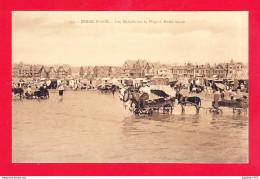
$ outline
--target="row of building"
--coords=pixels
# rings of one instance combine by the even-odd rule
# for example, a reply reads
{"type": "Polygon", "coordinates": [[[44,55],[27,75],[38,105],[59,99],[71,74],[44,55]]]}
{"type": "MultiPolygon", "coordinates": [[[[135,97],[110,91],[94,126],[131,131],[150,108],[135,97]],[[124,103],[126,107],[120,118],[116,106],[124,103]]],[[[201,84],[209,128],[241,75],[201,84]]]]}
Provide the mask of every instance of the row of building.
{"type": "Polygon", "coordinates": [[[222,63],[213,65],[215,66],[210,66],[210,64],[200,65],[195,65],[191,63],[186,63],[182,66],[172,65],[168,65],[157,63],[150,63],[145,60],[129,60],[124,62],[123,66],[121,68],[121,77],[139,78],[150,77],[160,77],[178,80],[184,78],[191,78],[200,76],[201,77],[205,77],[209,78],[214,77],[221,79],[229,78],[236,79],[241,79],[248,80],[248,64],[244,64],[240,62],[235,63],[232,59],[229,63],[222,63]]]}
{"type": "Polygon", "coordinates": [[[51,67],[40,65],[33,65],[20,63],[18,64],[14,64],[12,70],[12,77],[29,78],[38,78],[59,79],[67,77],[77,77],[89,79],[94,78],[114,77],[115,78],[147,78],[158,77],[167,78],[171,79],[176,80],[184,78],[203,77],[209,78],[214,77],[221,79],[229,78],[247,80],[248,78],[248,65],[240,62],[235,63],[232,59],[229,63],[222,63],[211,66],[209,64],[201,65],[195,65],[191,63],[187,63],[182,66],[172,65],[168,65],[157,63],[152,63],[145,60],[126,60],[122,66],[123,67],[109,66],[98,66],[72,67],[68,65],[51,66],[51,67]]]}
{"type": "Polygon", "coordinates": [[[27,78],[35,78],[35,79],[39,78],[58,79],[66,77],[70,75],[72,75],[72,68],[67,65],[53,66],[49,67],[41,65],[36,65],[24,64],[21,62],[18,64],[13,64],[12,71],[12,77],[27,78]]]}

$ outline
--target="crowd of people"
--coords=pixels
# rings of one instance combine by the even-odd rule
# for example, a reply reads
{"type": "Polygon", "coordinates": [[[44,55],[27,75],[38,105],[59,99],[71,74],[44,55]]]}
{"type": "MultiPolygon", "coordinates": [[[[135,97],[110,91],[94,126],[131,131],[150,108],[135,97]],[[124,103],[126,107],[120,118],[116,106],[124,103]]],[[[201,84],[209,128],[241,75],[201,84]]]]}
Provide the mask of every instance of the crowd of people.
{"type": "MultiPolygon", "coordinates": [[[[204,92],[205,94],[205,96],[211,96],[212,94],[219,93],[219,94],[221,97],[221,99],[229,99],[240,98],[242,97],[241,94],[242,89],[246,89],[245,88],[243,83],[240,84],[236,87],[233,86],[235,85],[222,84],[221,82],[219,85],[215,83],[215,84],[210,83],[208,86],[204,85],[198,85],[193,82],[190,82],[188,86],[188,92],[191,93],[199,93],[204,92]]],[[[242,90],[244,91],[246,90],[242,90]]]]}

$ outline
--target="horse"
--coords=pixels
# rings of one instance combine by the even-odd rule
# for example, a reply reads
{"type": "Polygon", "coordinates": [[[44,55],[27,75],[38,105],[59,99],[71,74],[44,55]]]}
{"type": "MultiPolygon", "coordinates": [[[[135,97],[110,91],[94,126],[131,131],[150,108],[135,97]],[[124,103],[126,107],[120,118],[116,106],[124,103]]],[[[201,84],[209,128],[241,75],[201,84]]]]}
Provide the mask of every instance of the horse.
{"type": "Polygon", "coordinates": [[[132,92],[130,88],[123,88],[119,90],[119,97],[121,101],[122,99],[123,103],[123,107],[125,111],[128,109],[132,112],[134,112],[137,107],[138,109],[138,103],[134,97],[132,92]]]}
{"type": "Polygon", "coordinates": [[[186,106],[186,104],[190,104],[195,106],[196,107],[196,111],[199,112],[199,106],[201,106],[201,99],[198,97],[197,96],[193,97],[189,97],[185,96],[185,97],[181,94],[178,92],[176,94],[177,101],[178,99],[178,105],[179,103],[182,107],[182,112],[184,112],[184,106],[186,106]]]}
{"type": "Polygon", "coordinates": [[[31,100],[34,96],[34,93],[30,93],[29,95],[29,92],[25,92],[25,95],[26,99],[30,99],[31,97],[31,100]]]}
{"type": "Polygon", "coordinates": [[[200,93],[204,91],[204,87],[202,86],[197,86],[196,91],[196,93],[200,93]]]}
{"type": "Polygon", "coordinates": [[[23,93],[24,95],[24,90],[21,88],[12,88],[12,92],[13,96],[15,95],[19,95],[19,96],[21,100],[23,93]]]}
{"type": "Polygon", "coordinates": [[[34,96],[38,98],[49,98],[49,93],[48,89],[44,88],[40,88],[39,90],[34,92],[34,96]]]}

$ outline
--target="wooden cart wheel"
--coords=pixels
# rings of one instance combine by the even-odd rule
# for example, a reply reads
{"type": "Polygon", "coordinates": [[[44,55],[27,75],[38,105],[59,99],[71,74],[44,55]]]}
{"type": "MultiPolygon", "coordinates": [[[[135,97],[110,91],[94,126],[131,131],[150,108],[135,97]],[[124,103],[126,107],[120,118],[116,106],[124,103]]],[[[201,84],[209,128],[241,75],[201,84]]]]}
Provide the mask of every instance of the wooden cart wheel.
{"type": "Polygon", "coordinates": [[[163,106],[163,113],[167,112],[171,112],[172,114],[172,109],[173,109],[171,105],[169,104],[167,104],[163,106]]]}

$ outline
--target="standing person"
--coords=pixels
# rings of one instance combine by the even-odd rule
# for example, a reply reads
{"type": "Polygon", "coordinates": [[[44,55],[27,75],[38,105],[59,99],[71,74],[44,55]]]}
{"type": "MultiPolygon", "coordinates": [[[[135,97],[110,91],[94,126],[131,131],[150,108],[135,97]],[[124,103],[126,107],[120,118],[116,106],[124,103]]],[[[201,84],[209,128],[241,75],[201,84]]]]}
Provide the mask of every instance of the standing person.
{"type": "Polygon", "coordinates": [[[210,83],[208,90],[209,90],[209,94],[210,96],[213,92],[212,85],[210,83]]]}
{"type": "Polygon", "coordinates": [[[43,90],[44,96],[49,98],[49,92],[45,83],[44,88],[44,92],[43,90]]]}
{"type": "Polygon", "coordinates": [[[220,93],[217,89],[214,95],[214,108],[218,109],[219,105],[218,106],[219,96],[220,93]]]}
{"type": "Polygon", "coordinates": [[[192,93],[196,93],[197,85],[195,84],[193,84],[192,93]]]}
{"type": "Polygon", "coordinates": [[[61,100],[63,96],[64,86],[61,84],[60,84],[59,89],[59,95],[61,98],[61,100]]]}
{"type": "Polygon", "coordinates": [[[114,98],[115,88],[117,87],[113,86],[112,86],[111,90],[113,95],[113,99],[114,98]]]}
{"type": "Polygon", "coordinates": [[[205,91],[204,89],[205,93],[205,96],[208,96],[209,94],[208,86],[205,86],[205,91]]]}
{"type": "Polygon", "coordinates": [[[27,98],[31,97],[32,93],[31,87],[29,85],[25,93],[25,94],[27,98]]]}
{"type": "Polygon", "coordinates": [[[120,100],[123,100],[124,94],[126,90],[124,87],[122,87],[119,92],[119,96],[120,100]]]}
{"type": "Polygon", "coordinates": [[[236,98],[239,99],[241,98],[241,88],[240,85],[237,89],[237,91],[236,98]]]}
{"type": "Polygon", "coordinates": [[[188,93],[191,93],[193,88],[193,85],[191,81],[190,86],[190,92],[188,93]]]}
{"type": "Polygon", "coordinates": [[[182,86],[182,82],[181,84],[180,82],[178,91],[181,91],[182,86]]]}

